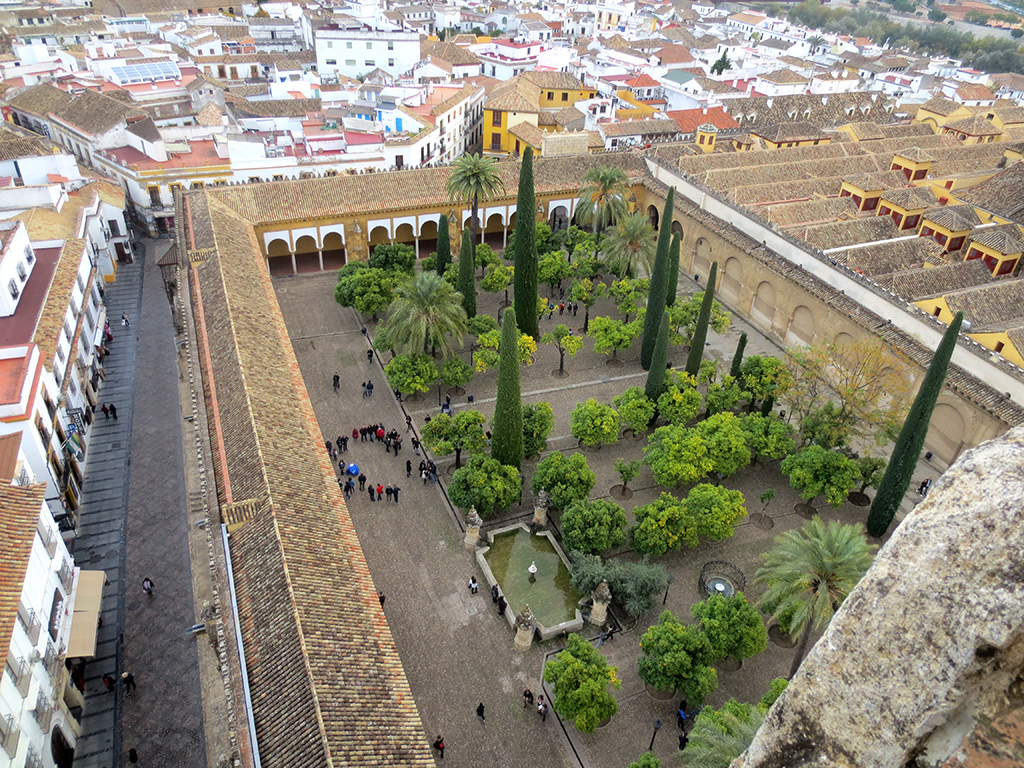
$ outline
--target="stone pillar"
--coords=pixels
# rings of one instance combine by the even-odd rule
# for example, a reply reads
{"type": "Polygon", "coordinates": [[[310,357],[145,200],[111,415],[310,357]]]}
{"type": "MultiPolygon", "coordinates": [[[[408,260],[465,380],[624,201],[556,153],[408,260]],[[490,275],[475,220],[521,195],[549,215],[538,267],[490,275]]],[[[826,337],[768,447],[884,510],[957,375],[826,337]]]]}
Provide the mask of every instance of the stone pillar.
{"type": "Polygon", "coordinates": [[[515,622],[516,634],[514,643],[514,647],[518,650],[524,652],[530,648],[533,639],[535,624],[535,618],[528,605],[527,605],[520,614],[516,617],[515,622]]]}
{"type": "Polygon", "coordinates": [[[464,546],[468,549],[475,550],[480,538],[479,532],[482,525],[482,520],[474,507],[472,507],[466,517],[466,531],[464,541],[464,546]]]}
{"type": "Polygon", "coordinates": [[[612,598],[607,582],[602,581],[592,593],[593,606],[588,619],[589,622],[598,626],[602,626],[606,623],[607,617],[607,610],[612,598]]]}
{"type": "Polygon", "coordinates": [[[534,507],[534,511],[533,526],[537,528],[545,528],[548,523],[548,509],[550,504],[549,497],[546,491],[542,489],[535,500],[534,507]]]}
{"type": "Polygon", "coordinates": [[[324,271],[323,254],[323,250],[318,250],[317,254],[318,254],[319,266],[320,272],[324,271]]]}
{"type": "Polygon", "coordinates": [[[293,274],[297,274],[296,254],[293,251],[290,255],[293,272],[293,274]]]}

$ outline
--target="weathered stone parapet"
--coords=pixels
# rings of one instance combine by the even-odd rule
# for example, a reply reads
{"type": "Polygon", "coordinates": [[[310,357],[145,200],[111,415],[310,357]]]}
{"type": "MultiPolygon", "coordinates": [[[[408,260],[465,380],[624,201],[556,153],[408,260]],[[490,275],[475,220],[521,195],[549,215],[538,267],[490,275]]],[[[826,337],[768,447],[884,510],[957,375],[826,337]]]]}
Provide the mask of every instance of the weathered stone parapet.
{"type": "Polygon", "coordinates": [[[939,766],[956,753],[975,728],[1008,709],[1024,663],[1024,427],[965,453],[939,480],[927,498],[912,511],[881,550],[873,566],[849,596],[770,713],[748,751],[733,763],[733,768],[798,768],[813,766],[884,768],[909,764],[939,766]]]}

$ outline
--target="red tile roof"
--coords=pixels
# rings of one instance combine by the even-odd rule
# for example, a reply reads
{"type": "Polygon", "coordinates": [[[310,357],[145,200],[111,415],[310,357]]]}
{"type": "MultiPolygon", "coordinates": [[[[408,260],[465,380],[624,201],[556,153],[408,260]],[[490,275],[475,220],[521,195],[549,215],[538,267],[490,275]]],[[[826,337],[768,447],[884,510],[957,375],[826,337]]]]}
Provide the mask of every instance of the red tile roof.
{"type": "Polygon", "coordinates": [[[683,133],[692,133],[696,131],[697,127],[705,123],[710,123],[720,130],[725,130],[739,127],[739,123],[720,106],[709,108],[706,111],[702,109],[679,110],[669,111],[664,114],[675,121],[683,133]]]}

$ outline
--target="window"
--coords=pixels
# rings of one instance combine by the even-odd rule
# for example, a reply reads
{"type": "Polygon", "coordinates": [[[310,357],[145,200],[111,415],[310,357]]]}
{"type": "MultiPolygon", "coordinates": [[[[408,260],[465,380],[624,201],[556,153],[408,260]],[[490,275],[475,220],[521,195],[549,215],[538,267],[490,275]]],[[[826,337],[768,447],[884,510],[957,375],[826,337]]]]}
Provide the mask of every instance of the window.
{"type": "Polygon", "coordinates": [[[561,101],[566,102],[568,101],[568,93],[564,91],[561,95],[561,101]]]}
{"type": "Polygon", "coordinates": [[[277,181],[283,181],[285,177],[281,174],[275,174],[277,175],[273,175],[272,180],[276,182],[277,181]]]}
{"type": "Polygon", "coordinates": [[[334,59],[326,59],[326,62],[325,62],[327,66],[336,66],[338,60],[334,59]]]}
{"type": "Polygon", "coordinates": [[[501,127],[502,123],[502,112],[495,110],[492,114],[492,127],[501,127]]]}
{"type": "Polygon", "coordinates": [[[393,58],[389,58],[388,61],[388,66],[390,67],[394,67],[395,65],[395,59],[393,58]]]}
{"type": "MultiPolygon", "coordinates": [[[[499,151],[502,149],[501,142],[501,138],[500,134],[492,134],[492,140],[491,149],[494,150],[499,151]]],[[[13,280],[12,283],[13,286],[13,280]]]]}
{"type": "Polygon", "coordinates": [[[389,41],[387,45],[387,50],[392,51],[394,51],[394,43],[393,41],[389,41]]]}
{"type": "Polygon", "coordinates": [[[364,62],[365,66],[371,68],[375,68],[376,66],[375,62],[372,60],[365,60],[364,62]]]}
{"type": "Polygon", "coordinates": [[[1004,342],[1001,341],[996,343],[994,350],[997,353],[1001,353],[1004,347],[1004,342]]]}
{"type": "MultiPolygon", "coordinates": [[[[58,344],[56,351],[56,355],[59,361],[63,363],[65,358],[65,354],[60,345],[58,344]]],[[[57,377],[60,378],[62,377],[57,377]]]]}
{"type": "Polygon", "coordinates": [[[354,60],[348,59],[350,60],[346,60],[345,65],[348,67],[352,67],[356,66],[356,61],[354,60]]]}
{"type": "Polygon", "coordinates": [[[368,50],[372,50],[372,42],[366,42],[366,49],[368,50]]]}
{"type": "Polygon", "coordinates": [[[23,282],[27,279],[27,274],[25,266],[23,262],[19,261],[16,268],[19,277],[23,282]]]}
{"type": "Polygon", "coordinates": [[[947,247],[949,251],[955,251],[959,250],[962,246],[964,241],[964,236],[959,236],[961,237],[952,238],[949,243],[947,247]]]}
{"type": "Polygon", "coordinates": [[[191,183],[191,189],[201,189],[205,188],[205,182],[196,180],[191,183]]]}
{"type": "Polygon", "coordinates": [[[20,290],[16,282],[12,279],[9,283],[8,287],[10,293],[13,298],[17,298],[20,294],[20,290]]]}
{"type": "Polygon", "coordinates": [[[550,92],[550,90],[547,95],[547,100],[554,100],[554,92],[550,92]]]}
{"type": "Polygon", "coordinates": [[[982,255],[981,251],[976,248],[971,248],[966,256],[966,260],[971,260],[976,259],[981,257],[982,255]]]}
{"type": "Polygon", "coordinates": [[[347,41],[346,44],[346,49],[350,50],[353,48],[353,44],[351,41],[347,41]]]}

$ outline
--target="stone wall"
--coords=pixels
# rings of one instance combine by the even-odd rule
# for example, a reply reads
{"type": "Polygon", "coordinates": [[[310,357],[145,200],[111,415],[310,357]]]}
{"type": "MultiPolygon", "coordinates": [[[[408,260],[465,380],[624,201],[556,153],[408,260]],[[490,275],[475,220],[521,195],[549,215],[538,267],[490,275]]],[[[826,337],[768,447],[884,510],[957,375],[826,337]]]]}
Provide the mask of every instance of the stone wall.
{"type": "MultiPolygon", "coordinates": [[[[1024,479],[1024,428],[1017,429],[967,452],[939,479],[926,500],[911,512],[880,551],[873,566],[850,595],[769,714],[748,751],[734,762],[732,768],[872,767],[939,766],[968,747],[977,732],[1019,705],[1024,651],[1024,479]]],[[[966,762],[975,765],[1021,765],[1020,744],[994,745],[990,754],[1009,750],[1011,762],[966,762]]]]}

